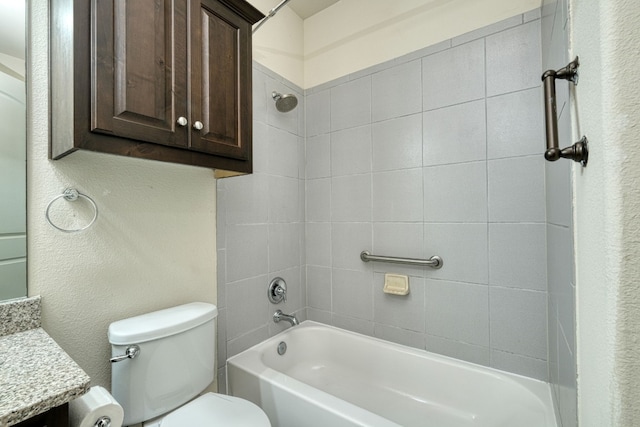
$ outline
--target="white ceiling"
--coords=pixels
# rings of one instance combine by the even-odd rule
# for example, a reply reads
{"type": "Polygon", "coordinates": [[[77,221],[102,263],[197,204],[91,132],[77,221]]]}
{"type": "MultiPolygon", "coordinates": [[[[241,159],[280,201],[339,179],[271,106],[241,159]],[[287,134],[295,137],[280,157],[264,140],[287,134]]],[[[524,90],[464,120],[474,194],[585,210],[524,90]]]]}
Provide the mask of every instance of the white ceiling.
{"type": "Polygon", "coordinates": [[[321,11],[338,2],[340,0],[292,0],[287,4],[300,18],[305,19],[321,11]]]}

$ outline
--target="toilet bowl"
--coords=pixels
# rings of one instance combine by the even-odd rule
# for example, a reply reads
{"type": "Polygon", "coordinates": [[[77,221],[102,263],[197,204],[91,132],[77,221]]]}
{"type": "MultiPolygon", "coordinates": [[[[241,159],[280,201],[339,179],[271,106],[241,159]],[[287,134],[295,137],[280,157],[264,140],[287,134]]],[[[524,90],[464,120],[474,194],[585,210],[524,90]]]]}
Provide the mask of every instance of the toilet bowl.
{"type": "Polygon", "coordinates": [[[246,400],[231,396],[209,392],[201,394],[215,379],[215,356],[216,338],[215,321],[218,309],[212,304],[195,302],[114,322],[109,327],[108,335],[112,350],[112,388],[111,393],[124,409],[124,426],[140,423],[146,427],[194,427],[241,426],[267,427],[271,425],[267,416],[258,406],[246,400]]]}
{"type": "Polygon", "coordinates": [[[222,426],[244,427],[265,426],[271,426],[265,413],[256,405],[246,400],[231,396],[212,393],[206,393],[168,414],[143,423],[143,427],[149,427],[222,426]]]}

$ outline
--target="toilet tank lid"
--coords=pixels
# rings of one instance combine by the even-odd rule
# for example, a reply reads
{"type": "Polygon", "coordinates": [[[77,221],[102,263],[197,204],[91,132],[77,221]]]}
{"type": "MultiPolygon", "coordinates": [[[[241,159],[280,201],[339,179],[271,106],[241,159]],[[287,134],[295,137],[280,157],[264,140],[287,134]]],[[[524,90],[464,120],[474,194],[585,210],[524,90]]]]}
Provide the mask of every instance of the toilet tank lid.
{"type": "Polygon", "coordinates": [[[154,340],[180,333],[198,326],[216,318],[218,313],[217,307],[212,304],[201,302],[194,302],[133,317],[117,321],[110,324],[108,330],[109,343],[116,345],[125,345],[154,340]]]}

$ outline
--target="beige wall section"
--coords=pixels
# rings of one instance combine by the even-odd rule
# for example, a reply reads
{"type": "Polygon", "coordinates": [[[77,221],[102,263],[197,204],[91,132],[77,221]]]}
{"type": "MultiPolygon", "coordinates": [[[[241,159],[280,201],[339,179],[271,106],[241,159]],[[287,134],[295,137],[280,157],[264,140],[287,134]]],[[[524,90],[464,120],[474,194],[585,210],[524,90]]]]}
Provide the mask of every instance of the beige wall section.
{"type": "MultiPolygon", "coordinates": [[[[485,0],[481,1],[455,0],[341,0],[323,11],[303,21],[286,5],[253,35],[253,59],[303,88],[309,88],[465,33],[539,7],[540,0],[485,0]]],[[[281,0],[248,0],[265,14],[278,4],[281,0]]]]}
{"type": "Polygon", "coordinates": [[[30,2],[33,14],[30,45],[31,71],[29,76],[28,171],[28,246],[29,295],[42,295],[44,328],[91,377],[93,385],[110,386],[110,349],[107,339],[107,327],[110,322],[133,315],[192,301],[216,302],[216,185],[212,170],[79,151],[59,161],[48,161],[48,29],[47,2],[30,2]],[[91,228],[81,233],[67,234],[55,230],[46,222],[44,214],[48,202],[69,185],[93,197],[100,210],[100,217],[91,228]]]}
{"type": "Polygon", "coordinates": [[[576,89],[577,128],[573,138],[586,135],[590,142],[589,164],[585,169],[575,168],[575,196],[577,279],[578,416],[580,427],[640,426],[640,360],[637,356],[640,337],[640,223],[637,216],[640,209],[640,170],[637,166],[640,150],[637,135],[640,124],[640,57],[637,50],[640,37],[640,2],[633,0],[610,2],[588,2],[573,0],[571,4],[572,53],[580,56],[580,81],[576,89]]]}
{"type": "MultiPolygon", "coordinates": [[[[304,88],[303,60],[304,38],[302,19],[286,5],[273,17],[268,20],[253,36],[253,59],[302,88],[304,88]]],[[[251,4],[266,15],[274,7],[279,4],[281,0],[248,0],[251,4]]]]}
{"type": "Polygon", "coordinates": [[[540,0],[486,0],[480,1],[458,0],[342,0],[304,21],[304,87],[309,88],[345,75],[417,50],[513,16],[540,7],[540,0]]]}

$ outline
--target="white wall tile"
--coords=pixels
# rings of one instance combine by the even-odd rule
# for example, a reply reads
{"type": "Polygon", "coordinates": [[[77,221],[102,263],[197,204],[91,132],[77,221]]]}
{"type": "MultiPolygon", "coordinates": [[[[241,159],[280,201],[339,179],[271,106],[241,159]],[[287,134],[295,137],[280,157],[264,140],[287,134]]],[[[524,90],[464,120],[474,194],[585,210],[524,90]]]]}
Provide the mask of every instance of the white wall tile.
{"type": "Polygon", "coordinates": [[[566,345],[560,344],[559,349],[559,364],[558,402],[560,409],[561,421],[563,427],[575,427],[578,425],[577,418],[577,400],[576,396],[577,392],[576,377],[576,367],[575,356],[570,353],[566,345]]]}
{"type": "Polygon", "coordinates": [[[317,309],[330,311],[332,307],[331,305],[332,295],[332,272],[331,268],[327,267],[307,266],[307,290],[308,306],[317,309]]]}
{"type": "Polygon", "coordinates": [[[542,224],[489,224],[489,270],[490,284],[505,287],[511,287],[542,291],[547,291],[547,280],[546,225],[542,224]]]}
{"type": "Polygon", "coordinates": [[[547,361],[498,350],[492,350],[491,355],[491,367],[509,372],[511,372],[543,381],[548,382],[547,361]]]}
{"type": "Polygon", "coordinates": [[[331,217],[331,179],[328,178],[318,179],[306,180],[306,221],[316,222],[317,221],[330,221],[331,217]]]}
{"type": "Polygon", "coordinates": [[[384,274],[375,272],[373,282],[374,306],[374,320],[376,323],[422,333],[425,331],[424,325],[425,323],[425,288],[424,279],[420,277],[409,277],[409,287],[410,291],[408,295],[403,296],[387,294],[383,293],[384,283],[384,274]]]}
{"type": "Polygon", "coordinates": [[[268,169],[269,152],[269,126],[264,123],[253,120],[253,139],[252,143],[253,159],[253,174],[263,173],[267,173],[268,169]]]}
{"type": "Polygon", "coordinates": [[[371,123],[371,77],[367,76],[356,80],[351,81],[335,87],[331,89],[331,130],[334,131],[369,124],[371,123]]]}
{"type": "Polygon", "coordinates": [[[332,274],[332,304],[334,315],[347,316],[369,321],[373,320],[373,291],[372,287],[373,275],[370,271],[366,272],[338,269],[334,268],[332,274]]]}
{"type": "MultiPolygon", "coordinates": [[[[558,331],[559,327],[557,317],[557,304],[552,303],[550,296],[548,299],[548,381],[552,384],[557,385],[559,381],[558,362],[558,348],[559,342],[558,338],[559,334],[558,331]]],[[[554,399],[558,399],[556,395],[554,399]]]]}
{"type": "Polygon", "coordinates": [[[554,162],[545,162],[545,175],[546,205],[547,221],[552,224],[568,227],[572,224],[572,204],[571,181],[571,162],[567,161],[558,161],[554,162]]]}
{"type": "Polygon", "coordinates": [[[428,110],[484,98],[485,94],[485,83],[484,72],[485,68],[484,49],[484,38],[425,57],[422,61],[423,109],[428,110]]]}
{"type": "Polygon", "coordinates": [[[331,176],[331,166],[330,143],[330,133],[307,138],[306,149],[306,178],[309,179],[329,177],[331,176]]]}
{"type": "MultiPolygon", "coordinates": [[[[217,355],[216,353],[217,367],[220,368],[224,368],[226,365],[227,353],[226,343],[227,339],[226,320],[226,308],[219,309],[218,316],[216,319],[217,324],[216,327],[216,335],[217,355]]],[[[224,285],[220,287],[225,287],[224,285]]]]}
{"type": "Polygon", "coordinates": [[[374,323],[374,336],[377,338],[403,345],[409,346],[415,348],[424,349],[425,345],[425,336],[423,333],[419,333],[404,329],[394,327],[379,323],[374,323]]]}
{"type": "Polygon", "coordinates": [[[372,321],[358,318],[347,315],[342,315],[334,313],[332,316],[331,324],[336,327],[344,329],[365,335],[369,336],[373,336],[374,332],[374,324],[372,321]]]}
{"type": "Polygon", "coordinates": [[[570,337],[573,342],[574,334],[574,328],[575,306],[572,287],[572,271],[574,268],[574,260],[572,242],[572,234],[568,228],[549,224],[547,226],[547,252],[548,290],[551,295],[559,305],[559,311],[558,318],[568,339],[570,337]]]}
{"type": "Polygon", "coordinates": [[[416,60],[404,64],[398,65],[386,70],[376,73],[372,75],[372,118],[373,122],[389,119],[416,113],[422,111],[421,80],[421,60],[416,60]]]}
{"type": "Polygon", "coordinates": [[[309,94],[305,97],[306,125],[306,133],[307,137],[327,133],[331,131],[331,113],[330,90],[328,89],[319,92],[309,94]]]}
{"type": "Polygon", "coordinates": [[[278,223],[276,224],[269,224],[269,272],[274,272],[290,268],[297,267],[300,265],[300,238],[299,234],[300,228],[298,223],[278,223]]]}
{"type": "Polygon", "coordinates": [[[372,126],[373,160],[373,171],[383,171],[412,168],[418,167],[422,166],[422,114],[416,114],[375,123],[372,126]]]}
{"type": "Polygon", "coordinates": [[[226,289],[228,305],[226,323],[227,339],[231,340],[237,338],[247,331],[260,327],[269,315],[269,308],[265,290],[268,283],[268,276],[263,275],[225,285],[226,289]],[[243,307],[243,310],[239,310],[238,307],[243,307]]]}
{"type": "Polygon", "coordinates": [[[481,100],[426,112],[423,116],[423,165],[435,165],[482,160],[486,160],[486,134],[485,101],[481,100]]]}
{"type": "Polygon", "coordinates": [[[469,163],[427,167],[424,168],[424,215],[425,221],[432,222],[487,222],[487,170],[486,161],[469,163]]]}
{"type": "Polygon", "coordinates": [[[297,222],[301,220],[299,201],[299,188],[298,190],[299,181],[297,178],[281,177],[272,175],[268,177],[269,187],[269,222],[297,222]]]}
{"type": "MultiPolygon", "coordinates": [[[[227,282],[226,277],[226,249],[217,249],[217,268],[216,275],[217,283],[223,285],[227,282]]],[[[217,294],[217,302],[216,304],[219,309],[226,308],[226,290],[225,286],[219,286],[217,294]]]]}
{"type": "Polygon", "coordinates": [[[544,180],[544,159],[541,155],[533,157],[522,157],[488,161],[489,203],[489,222],[544,222],[546,214],[544,180]]]}
{"type": "Polygon", "coordinates": [[[331,221],[356,222],[371,221],[372,208],[371,195],[371,174],[365,174],[363,175],[353,175],[331,178],[331,221]]]}
{"type": "Polygon", "coordinates": [[[268,222],[268,183],[266,176],[254,174],[241,176],[226,180],[226,186],[225,199],[222,206],[226,207],[226,220],[228,224],[241,224],[264,223],[268,222]]]}
{"type": "Polygon", "coordinates": [[[364,250],[368,250],[372,245],[372,227],[371,223],[333,223],[331,233],[331,243],[332,267],[363,271],[371,271],[372,267],[370,263],[363,262],[360,257],[360,253],[364,250]]]}
{"type": "Polygon", "coordinates": [[[307,222],[306,225],[305,243],[306,247],[306,264],[310,265],[331,267],[331,223],[325,223],[307,222]]]}
{"type": "Polygon", "coordinates": [[[266,324],[256,329],[252,330],[234,339],[229,339],[227,342],[227,357],[230,358],[236,355],[258,343],[263,341],[269,338],[269,328],[266,324]]]}
{"type": "Polygon", "coordinates": [[[571,283],[562,288],[562,292],[558,294],[558,306],[563,308],[558,311],[558,321],[561,333],[571,354],[575,354],[575,339],[576,341],[575,330],[576,315],[575,312],[575,288],[571,283]]]}
{"type": "Polygon", "coordinates": [[[307,310],[307,316],[309,320],[329,325],[333,324],[332,323],[332,311],[327,311],[321,310],[310,307],[307,310]]]}
{"type": "Polygon", "coordinates": [[[543,106],[540,88],[536,87],[532,89],[511,93],[487,99],[487,134],[488,158],[492,159],[496,158],[518,156],[533,154],[542,154],[546,148],[543,118],[543,106]]]}
{"type": "Polygon", "coordinates": [[[477,364],[486,366],[490,366],[490,350],[488,347],[484,347],[447,339],[430,335],[426,335],[426,350],[436,353],[477,364]]]}
{"type": "Polygon", "coordinates": [[[491,96],[540,86],[541,66],[541,48],[540,21],[533,21],[526,24],[486,37],[487,95],[491,96]]]}
{"type": "MultiPolygon", "coordinates": [[[[367,249],[370,253],[397,257],[416,258],[425,258],[425,254],[423,232],[423,226],[422,222],[410,223],[384,222],[373,222],[373,244],[372,249],[367,249]]],[[[387,263],[371,262],[375,272],[391,272],[408,275],[417,276],[424,276],[425,272],[425,268],[420,266],[413,266],[396,264],[392,265],[387,263]]]]}
{"type": "Polygon", "coordinates": [[[252,72],[253,116],[253,121],[258,121],[262,123],[266,123],[266,114],[267,109],[266,104],[267,100],[266,93],[266,82],[267,76],[257,68],[253,67],[252,72]]]}
{"type": "Polygon", "coordinates": [[[260,224],[258,225],[228,225],[227,230],[228,239],[227,246],[227,278],[228,282],[233,282],[244,279],[267,273],[268,267],[268,228],[267,224],[260,224]]]}
{"type": "Polygon", "coordinates": [[[424,233],[426,252],[426,256],[439,255],[443,260],[443,267],[439,269],[429,269],[425,271],[425,277],[464,282],[483,284],[488,284],[487,224],[446,224],[426,223],[424,233]]]}
{"type": "Polygon", "coordinates": [[[426,284],[426,334],[438,336],[448,339],[485,347],[489,347],[489,293],[488,286],[427,279],[426,284]]]}
{"type": "Polygon", "coordinates": [[[490,287],[490,311],[491,345],[495,349],[543,360],[547,359],[547,321],[546,294],[542,292],[514,289],[490,287]]]}
{"type": "Polygon", "coordinates": [[[385,221],[400,222],[405,221],[409,222],[422,221],[423,217],[422,194],[423,196],[422,181],[422,170],[419,168],[384,172],[373,173],[373,208],[372,215],[374,221],[385,221]]]}
{"type": "Polygon", "coordinates": [[[268,154],[269,158],[268,163],[268,173],[274,175],[296,178],[298,178],[299,171],[298,160],[298,137],[294,134],[274,127],[270,127],[268,133],[269,143],[268,154]]]}
{"type": "Polygon", "coordinates": [[[331,175],[336,176],[366,173],[371,171],[372,146],[371,143],[371,126],[367,125],[334,132],[331,133],[331,175]]]}

